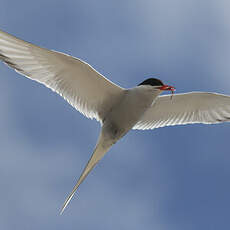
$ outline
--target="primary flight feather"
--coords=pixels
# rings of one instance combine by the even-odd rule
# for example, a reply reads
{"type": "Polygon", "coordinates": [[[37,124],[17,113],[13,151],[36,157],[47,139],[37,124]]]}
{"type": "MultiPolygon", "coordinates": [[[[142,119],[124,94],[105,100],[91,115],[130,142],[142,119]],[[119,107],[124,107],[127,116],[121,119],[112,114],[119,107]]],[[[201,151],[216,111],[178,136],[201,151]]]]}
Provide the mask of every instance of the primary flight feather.
{"type": "Polygon", "coordinates": [[[60,213],[62,213],[70,201],[79,186],[89,173],[110,148],[114,144],[121,138],[131,129],[152,129],[167,126],[184,124],[199,123],[210,124],[230,121],[230,97],[226,95],[202,92],[194,92],[183,94],[175,94],[172,99],[170,95],[160,96],[160,93],[165,90],[174,91],[174,87],[168,85],[164,85],[159,79],[151,78],[147,79],[134,88],[129,89],[125,89],[113,83],[99,73],[88,64],[81,60],[63,53],[49,50],[24,41],[0,30],[0,59],[19,73],[31,79],[39,82],[61,95],[64,99],[85,116],[92,119],[94,118],[101,123],[101,130],[96,147],[91,157],[72,191],[65,201],[60,213]]]}

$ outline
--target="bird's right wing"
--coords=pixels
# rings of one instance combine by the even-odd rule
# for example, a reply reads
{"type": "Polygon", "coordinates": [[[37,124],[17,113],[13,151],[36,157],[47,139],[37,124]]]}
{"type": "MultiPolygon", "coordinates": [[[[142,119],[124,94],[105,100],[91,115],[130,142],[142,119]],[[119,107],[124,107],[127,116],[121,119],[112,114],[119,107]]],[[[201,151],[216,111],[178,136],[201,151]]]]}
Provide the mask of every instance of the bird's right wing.
{"type": "Polygon", "coordinates": [[[104,103],[122,92],[122,88],[116,85],[104,77],[89,65],[81,60],[65,54],[63,53],[53,51],[33,45],[0,30],[0,60],[1,60],[21,74],[33,80],[38,81],[62,96],[74,107],[83,114],[89,118],[96,118],[99,122],[103,116],[103,106],[105,107],[104,103]]]}
{"type": "Polygon", "coordinates": [[[197,92],[190,92],[192,93],[179,94],[175,94],[171,100],[171,95],[167,95],[159,96],[156,101],[144,114],[141,118],[139,122],[132,129],[139,129],[143,130],[148,129],[152,129],[167,126],[186,124],[199,123],[211,124],[223,122],[230,122],[230,96],[215,93],[197,92]]]}

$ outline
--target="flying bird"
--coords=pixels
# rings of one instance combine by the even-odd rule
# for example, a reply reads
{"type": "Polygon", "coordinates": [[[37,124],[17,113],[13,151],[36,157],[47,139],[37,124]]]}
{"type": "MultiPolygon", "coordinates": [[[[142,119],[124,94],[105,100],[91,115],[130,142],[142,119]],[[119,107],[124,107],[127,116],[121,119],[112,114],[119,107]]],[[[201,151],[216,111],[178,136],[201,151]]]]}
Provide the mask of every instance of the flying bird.
{"type": "Polygon", "coordinates": [[[215,93],[201,92],[194,92],[179,94],[175,94],[172,99],[171,95],[159,95],[164,91],[169,91],[174,92],[175,88],[169,85],[165,85],[161,80],[154,78],[150,78],[142,82],[136,87],[129,89],[123,88],[115,84],[106,78],[85,62],[79,59],[66,54],[43,48],[24,41],[0,30],[0,59],[6,64],[14,69],[19,73],[31,79],[39,82],[61,95],[67,102],[84,115],[89,118],[98,120],[101,125],[101,129],[97,143],[92,155],[72,191],[65,201],[61,210],[62,213],[70,201],[79,186],[94,167],[110,148],[114,144],[127,133],[130,129],[153,129],[166,126],[197,123],[211,124],[230,121],[230,96],[215,93]]]}

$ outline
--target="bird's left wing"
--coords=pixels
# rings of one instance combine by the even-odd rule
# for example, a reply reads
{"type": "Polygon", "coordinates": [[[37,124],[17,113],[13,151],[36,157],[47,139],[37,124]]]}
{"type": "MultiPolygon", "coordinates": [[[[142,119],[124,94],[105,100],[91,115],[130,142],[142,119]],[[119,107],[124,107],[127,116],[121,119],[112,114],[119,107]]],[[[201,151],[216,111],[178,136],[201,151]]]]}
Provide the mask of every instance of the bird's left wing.
{"type": "Polygon", "coordinates": [[[38,81],[62,96],[74,107],[88,118],[94,118],[100,121],[103,119],[103,108],[107,107],[104,103],[122,92],[123,89],[107,79],[86,63],[78,59],[62,53],[45,49],[24,41],[0,30],[0,59],[21,74],[33,80],[38,81]]]}
{"type": "Polygon", "coordinates": [[[179,94],[175,94],[171,100],[171,95],[167,95],[159,96],[153,104],[144,114],[141,118],[139,122],[132,129],[139,129],[143,130],[148,129],[152,129],[167,126],[187,124],[198,123],[212,124],[216,123],[225,122],[230,122],[230,96],[215,93],[197,92],[190,92],[192,93],[179,94]]]}

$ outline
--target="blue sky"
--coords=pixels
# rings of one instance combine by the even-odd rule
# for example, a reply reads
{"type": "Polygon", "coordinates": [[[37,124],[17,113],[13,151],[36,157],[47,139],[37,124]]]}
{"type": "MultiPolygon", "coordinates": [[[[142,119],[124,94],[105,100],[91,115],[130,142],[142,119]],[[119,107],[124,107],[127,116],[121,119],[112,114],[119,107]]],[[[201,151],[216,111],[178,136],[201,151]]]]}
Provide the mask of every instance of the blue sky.
{"type": "MultiPolygon", "coordinates": [[[[131,131],[113,147],[80,187],[78,192],[62,216],[59,216],[60,207],[71,190],[89,158],[96,142],[100,127],[96,121],[88,120],[66,103],[62,98],[43,86],[21,76],[0,63],[0,204],[0,228],[5,230],[18,229],[105,229],[147,229],[172,230],[229,229],[230,193],[230,155],[229,144],[230,124],[210,125],[192,125],[162,128],[148,131],[131,131]]],[[[230,14],[229,1],[225,0],[204,1],[192,0],[167,0],[145,1],[141,0],[123,1],[88,1],[57,1],[1,0],[0,15],[0,29],[38,45],[70,54],[86,61],[112,81],[124,87],[132,87],[149,77],[156,77],[177,88],[178,93],[192,91],[206,91],[230,94],[230,14]]]]}

